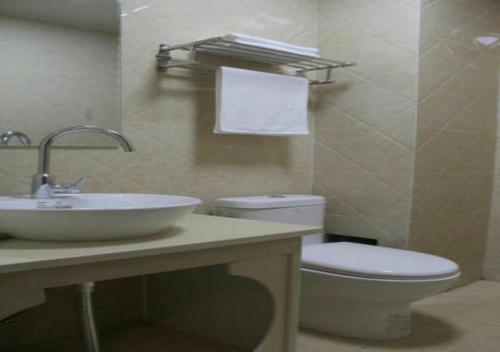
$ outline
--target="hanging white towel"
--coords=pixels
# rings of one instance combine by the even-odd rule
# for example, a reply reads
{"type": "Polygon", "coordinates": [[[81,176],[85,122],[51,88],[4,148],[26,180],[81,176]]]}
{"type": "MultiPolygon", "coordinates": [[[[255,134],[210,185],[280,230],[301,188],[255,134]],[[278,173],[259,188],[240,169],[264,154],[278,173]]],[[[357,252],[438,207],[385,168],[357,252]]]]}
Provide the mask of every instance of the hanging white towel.
{"type": "Polygon", "coordinates": [[[223,134],[242,134],[280,136],[303,135],[309,134],[307,116],[308,80],[304,78],[274,74],[228,67],[221,67],[217,70],[216,81],[216,124],[213,132],[223,134]]]}
{"type": "Polygon", "coordinates": [[[300,46],[278,41],[266,39],[258,37],[251,36],[239,33],[229,33],[221,38],[238,43],[251,45],[258,46],[265,48],[273,49],[304,55],[315,57],[319,57],[319,50],[316,48],[306,47],[300,46]]]}

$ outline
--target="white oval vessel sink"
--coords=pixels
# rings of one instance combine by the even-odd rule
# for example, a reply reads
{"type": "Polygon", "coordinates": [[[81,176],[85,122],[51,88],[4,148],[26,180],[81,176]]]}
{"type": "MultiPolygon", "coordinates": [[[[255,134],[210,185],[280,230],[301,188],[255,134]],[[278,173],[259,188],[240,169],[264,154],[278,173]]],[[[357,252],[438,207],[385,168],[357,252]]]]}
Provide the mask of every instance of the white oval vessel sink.
{"type": "Polygon", "coordinates": [[[166,195],[142,194],[67,194],[48,199],[34,199],[27,197],[0,197],[0,232],[14,237],[32,240],[55,241],[85,241],[114,240],[140,237],[156,234],[170,227],[186,215],[192,212],[197,205],[201,204],[201,200],[189,197],[166,195]]]}

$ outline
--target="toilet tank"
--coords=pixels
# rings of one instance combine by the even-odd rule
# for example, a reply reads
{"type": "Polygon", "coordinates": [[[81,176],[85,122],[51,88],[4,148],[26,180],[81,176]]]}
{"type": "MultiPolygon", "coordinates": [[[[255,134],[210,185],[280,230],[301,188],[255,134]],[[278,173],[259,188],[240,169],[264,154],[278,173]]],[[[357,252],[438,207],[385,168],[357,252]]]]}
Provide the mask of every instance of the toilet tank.
{"type": "MultiPolygon", "coordinates": [[[[222,198],[215,200],[214,215],[221,216],[239,218],[294,224],[317,226],[323,228],[324,223],[325,203],[324,197],[311,195],[279,195],[277,196],[260,196],[240,197],[222,198]]],[[[305,236],[303,238],[303,245],[317,244],[324,242],[324,237],[323,230],[317,234],[305,236]]]]}

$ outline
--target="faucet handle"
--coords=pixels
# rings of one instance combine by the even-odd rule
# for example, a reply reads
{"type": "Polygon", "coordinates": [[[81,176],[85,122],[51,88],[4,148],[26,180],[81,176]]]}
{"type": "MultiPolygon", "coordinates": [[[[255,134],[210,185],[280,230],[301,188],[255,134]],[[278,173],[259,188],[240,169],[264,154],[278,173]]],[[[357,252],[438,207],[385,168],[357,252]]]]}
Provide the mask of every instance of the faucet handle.
{"type": "Polygon", "coordinates": [[[67,185],[55,185],[52,190],[54,194],[76,194],[80,193],[82,184],[87,180],[87,177],[83,176],[82,176],[75,182],[71,184],[67,185]]]}

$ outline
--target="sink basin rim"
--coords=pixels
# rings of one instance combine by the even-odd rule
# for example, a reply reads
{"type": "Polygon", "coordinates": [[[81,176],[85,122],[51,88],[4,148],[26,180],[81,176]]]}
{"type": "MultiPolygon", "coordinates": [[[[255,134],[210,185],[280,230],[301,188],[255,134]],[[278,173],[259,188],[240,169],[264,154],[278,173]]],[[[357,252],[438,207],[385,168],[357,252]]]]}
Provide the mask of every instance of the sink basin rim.
{"type": "Polygon", "coordinates": [[[197,198],[185,196],[156,194],[136,193],[82,193],[80,194],[62,194],[49,199],[33,199],[30,195],[12,196],[0,196],[0,211],[41,212],[99,212],[134,211],[162,209],[195,206],[202,204],[201,200],[197,198]],[[60,201],[76,201],[81,200],[98,201],[101,197],[103,202],[123,200],[124,202],[129,201],[140,201],[142,205],[135,205],[131,204],[105,207],[101,206],[91,207],[93,206],[82,206],[77,204],[70,208],[44,207],[37,208],[37,204],[60,201]],[[148,200],[153,200],[157,202],[163,202],[163,204],[157,204],[149,206],[145,204],[148,200]]]}

